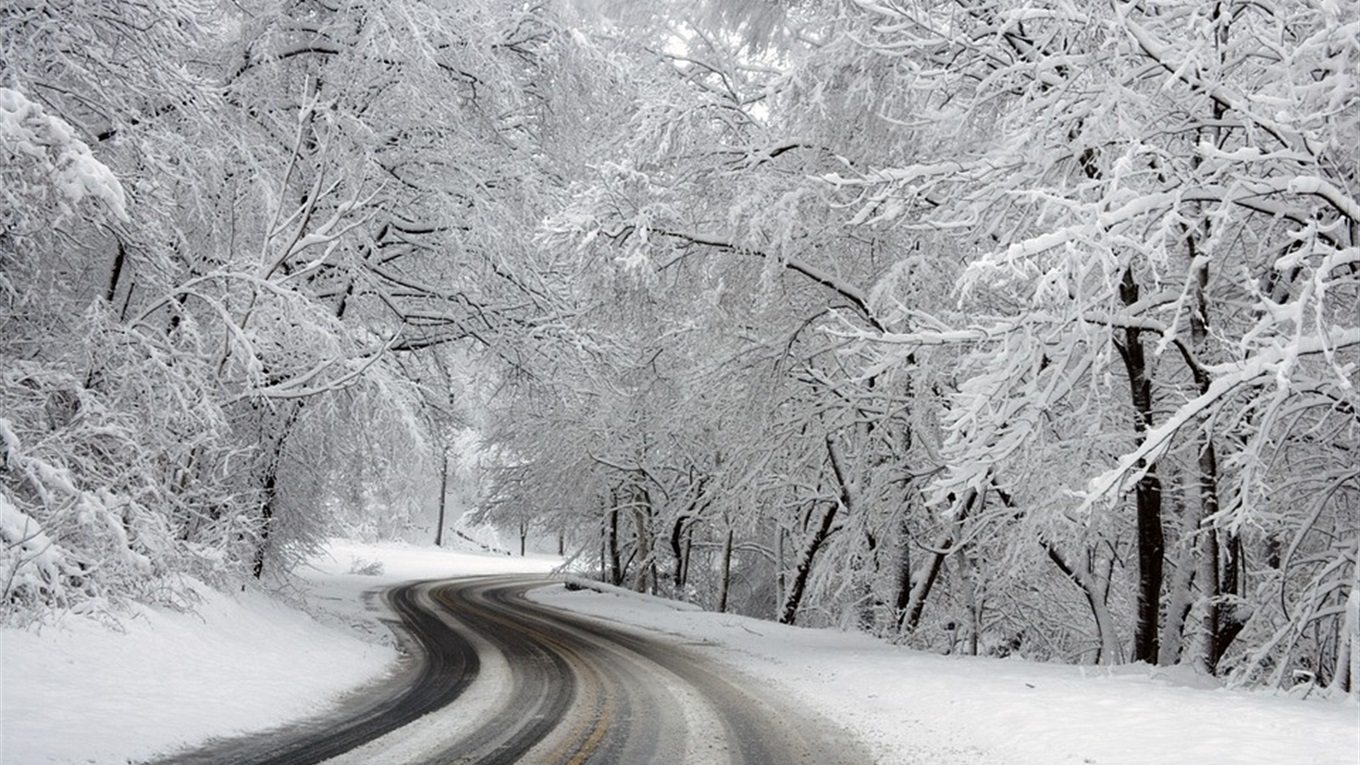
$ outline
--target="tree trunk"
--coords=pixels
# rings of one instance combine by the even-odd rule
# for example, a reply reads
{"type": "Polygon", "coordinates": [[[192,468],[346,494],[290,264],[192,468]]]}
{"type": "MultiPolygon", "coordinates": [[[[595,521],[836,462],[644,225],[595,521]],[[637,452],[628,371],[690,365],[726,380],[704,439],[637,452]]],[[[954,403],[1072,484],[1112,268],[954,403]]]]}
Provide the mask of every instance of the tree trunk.
{"type": "Polygon", "coordinates": [[[839,489],[839,500],[823,515],[820,525],[808,541],[801,556],[789,591],[780,612],[780,623],[791,624],[795,622],[797,611],[803,597],[813,564],[816,555],[832,532],[833,524],[839,509],[843,507],[849,512],[852,497],[845,476],[843,462],[839,447],[834,434],[828,434],[825,438],[829,461],[839,489]]]}
{"type": "Polygon", "coordinates": [[[1353,571],[1349,584],[1349,589],[1343,609],[1342,627],[1338,636],[1335,661],[1335,670],[1332,687],[1349,694],[1353,699],[1360,698],[1360,565],[1352,567],[1353,571]]]}
{"type": "Polygon", "coordinates": [[[729,524],[725,539],[723,549],[722,571],[720,595],[719,612],[727,612],[729,598],[732,555],[734,538],[734,531],[729,524]]]}
{"type": "Polygon", "coordinates": [[[683,564],[681,568],[683,581],[687,584],[692,557],[693,539],[694,534],[692,524],[687,527],[685,535],[683,564]]]}
{"type": "Polygon", "coordinates": [[[785,570],[785,549],[786,531],[781,524],[775,524],[775,566],[776,574],[775,601],[772,605],[776,612],[783,606],[787,595],[787,578],[785,570]]]}
{"type": "Polygon", "coordinates": [[[911,599],[912,579],[911,541],[905,512],[899,522],[899,532],[897,541],[899,558],[897,570],[894,612],[897,616],[897,627],[900,631],[904,622],[911,599]]]}
{"type": "MultiPolygon", "coordinates": [[[[262,500],[260,511],[261,522],[259,534],[256,544],[252,569],[253,576],[257,579],[262,578],[266,555],[277,513],[277,488],[278,474],[288,437],[302,410],[304,403],[300,401],[281,405],[288,409],[274,435],[273,442],[268,451],[261,482],[262,500]]],[[[267,423],[274,418],[266,415],[261,422],[267,423]]]]}
{"type": "Polygon", "coordinates": [[[1066,577],[1080,589],[1087,601],[1096,625],[1099,648],[1096,659],[1097,664],[1114,664],[1120,662],[1122,655],[1112,616],[1109,611],[1105,598],[1089,567],[1079,570],[1069,564],[1059,550],[1045,542],[1043,545],[1050,559],[1066,577]]]}
{"type": "Polygon", "coordinates": [[[618,587],[622,584],[623,574],[621,564],[618,537],[618,509],[615,507],[610,509],[607,517],[606,536],[607,559],[609,564],[607,582],[618,587]]]}
{"type": "MultiPolygon", "coordinates": [[[[1204,572],[1207,578],[1204,585],[1211,598],[1204,627],[1208,634],[1206,655],[1202,657],[1203,669],[1216,675],[1218,664],[1244,625],[1235,605],[1228,602],[1226,596],[1236,594],[1238,582],[1238,559],[1239,539],[1230,532],[1224,545],[1214,518],[1220,510],[1218,468],[1214,442],[1206,424],[1199,436],[1198,474],[1201,503],[1200,527],[1206,535],[1204,572]]],[[[1190,324],[1194,353],[1201,354],[1207,350],[1209,308],[1207,292],[1211,253],[1201,253],[1198,242],[1201,232],[1207,241],[1211,234],[1209,218],[1205,218],[1203,223],[1188,231],[1186,241],[1194,287],[1190,324]]],[[[1216,26],[1215,41],[1220,65],[1226,65],[1226,50],[1231,29],[1231,19],[1222,2],[1214,6],[1212,18],[1216,26]]],[[[1199,139],[1223,146],[1223,123],[1228,108],[1220,100],[1211,100],[1211,121],[1199,139]]],[[[1207,393],[1212,382],[1196,358],[1189,364],[1201,395],[1207,393]]],[[[1197,155],[1192,161],[1197,168],[1202,159],[1197,155]]]]}
{"type": "MultiPolygon", "coordinates": [[[[1244,624],[1228,597],[1237,593],[1239,573],[1238,553],[1240,542],[1235,534],[1228,533],[1225,540],[1217,527],[1216,517],[1221,508],[1219,494],[1219,471],[1214,441],[1206,423],[1197,435],[1196,483],[1200,509],[1196,525],[1200,536],[1198,547],[1200,580],[1207,604],[1202,610],[1201,628],[1206,639],[1194,641],[1198,649],[1192,659],[1202,671],[1215,675],[1220,661],[1244,624]]],[[[1200,255],[1195,232],[1190,232],[1186,239],[1194,284],[1190,325],[1194,354],[1203,353],[1208,336],[1209,319],[1206,292],[1208,281],[1208,258],[1200,255]]],[[[1197,357],[1181,348],[1200,395],[1209,393],[1212,381],[1197,357]]]]}
{"type": "Polygon", "coordinates": [[[1185,626],[1191,618],[1196,599],[1193,591],[1203,572],[1198,570],[1204,559],[1200,552],[1192,548],[1184,550],[1167,581],[1164,596],[1165,611],[1159,644],[1159,664],[1164,666],[1181,662],[1185,655],[1194,654],[1198,649],[1192,640],[1187,640],[1185,626]]]}
{"type": "MultiPolygon", "coordinates": [[[[1135,487],[1135,524],[1137,540],[1138,578],[1133,660],[1156,664],[1158,660],[1160,600],[1164,565],[1164,533],[1162,527],[1162,489],[1155,464],[1138,466],[1145,471],[1135,487]]],[[[1134,431],[1140,441],[1152,427],[1154,419],[1151,377],[1141,339],[1141,329],[1131,327],[1123,329],[1124,344],[1117,344],[1125,365],[1135,417],[1134,431]]],[[[1131,268],[1125,270],[1120,290],[1122,302],[1128,307],[1138,302],[1140,293],[1131,268]]]]}
{"type": "Polygon", "coordinates": [[[970,488],[949,530],[939,537],[931,554],[923,576],[912,577],[916,582],[911,591],[904,611],[905,617],[902,629],[906,632],[912,632],[918,627],[925,603],[937,579],[946,557],[952,552],[953,542],[961,533],[963,523],[979,499],[979,492],[970,488]]]}
{"type": "Polygon", "coordinates": [[[448,456],[446,452],[443,456],[441,474],[439,503],[438,510],[438,517],[435,541],[435,546],[442,546],[443,534],[445,522],[447,489],[448,461],[448,456]]]}
{"type": "Polygon", "coordinates": [[[818,527],[809,539],[803,549],[785,600],[781,607],[779,621],[785,624],[794,624],[798,609],[801,603],[816,554],[831,535],[834,521],[840,506],[838,502],[830,506],[824,514],[818,527]]]}
{"type": "Polygon", "coordinates": [[[957,564],[955,568],[958,580],[958,585],[963,596],[964,604],[969,617],[965,648],[966,655],[977,656],[978,652],[981,627],[981,605],[978,601],[973,583],[973,573],[971,564],[961,548],[955,548],[953,554],[957,564]]]}
{"type": "Polygon", "coordinates": [[[252,568],[253,576],[257,579],[262,578],[267,550],[274,518],[278,461],[272,460],[263,481],[263,500],[260,511],[261,521],[258,538],[256,543],[252,568]]]}
{"type": "Polygon", "coordinates": [[[645,490],[639,489],[635,492],[635,500],[632,512],[635,524],[636,542],[639,561],[636,590],[641,593],[655,594],[656,564],[652,548],[652,538],[650,528],[651,505],[649,496],[645,490]]]}
{"type": "Polygon", "coordinates": [[[880,569],[879,554],[877,540],[872,534],[866,532],[864,535],[866,550],[867,569],[856,572],[861,579],[859,590],[858,627],[860,631],[872,633],[877,625],[880,602],[874,588],[880,569]]]}
{"type": "Polygon", "coordinates": [[[672,578],[676,593],[682,591],[685,585],[687,556],[683,539],[685,535],[687,516],[681,515],[674,521],[669,538],[670,546],[674,561],[674,568],[672,578]]]}
{"type": "Polygon", "coordinates": [[[110,279],[106,291],[105,300],[111,308],[117,294],[118,287],[124,267],[126,259],[126,248],[120,236],[117,241],[117,249],[111,269],[110,279]]]}
{"type": "Polygon", "coordinates": [[[953,532],[943,536],[938,540],[936,551],[932,553],[924,576],[916,578],[916,583],[910,594],[904,620],[903,631],[912,633],[918,627],[920,619],[923,614],[924,605],[948,553],[943,551],[947,550],[953,541],[953,532]]]}

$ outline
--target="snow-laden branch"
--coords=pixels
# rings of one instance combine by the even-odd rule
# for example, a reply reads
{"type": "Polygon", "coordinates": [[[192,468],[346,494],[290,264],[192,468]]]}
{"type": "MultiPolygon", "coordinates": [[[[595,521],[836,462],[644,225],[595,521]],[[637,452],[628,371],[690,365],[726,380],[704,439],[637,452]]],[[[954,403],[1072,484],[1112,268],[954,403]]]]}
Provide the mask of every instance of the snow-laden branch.
{"type": "Polygon", "coordinates": [[[1180,60],[1172,50],[1172,46],[1158,39],[1146,28],[1131,18],[1131,11],[1138,6],[1134,3],[1117,0],[1114,5],[1118,19],[1141,49],[1152,59],[1175,78],[1205,93],[1223,108],[1233,111],[1260,127],[1273,137],[1285,148],[1303,152],[1310,156],[1314,153],[1301,133],[1260,115],[1251,109],[1247,98],[1218,83],[1206,79],[1200,71],[1200,67],[1191,60],[1180,60]]]}
{"type": "Polygon", "coordinates": [[[1298,338],[1287,345],[1264,349],[1245,361],[1208,367],[1207,371],[1215,376],[1205,392],[1179,407],[1173,415],[1160,425],[1150,430],[1137,448],[1121,457],[1116,467],[1093,479],[1083,499],[1082,510],[1089,510],[1095,503],[1115,494],[1121,494],[1167,451],[1175,434],[1215,408],[1232,393],[1244,387],[1271,377],[1280,378],[1294,359],[1305,355],[1330,354],[1342,348],[1360,345],[1360,328],[1337,328],[1327,336],[1311,335],[1298,338]]]}
{"type": "Polygon", "coordinates": [[[0,144],[10,156],[6,163],[20,166],[18,160],[25,159],[41,164],[45,181],[54,187],[68,206],[77,205],[87,196],[100,200],[121,221],[129,221],[124,189],[111,169],[96,158],[87,144],[76,136],[74,128],[59,117],[47,114],[41,105],[29,100],[21,92],[0,86],[0,144]]]}
{"type": "MultiPolygon", "coordinates": [[[[1021,317],[998,319],[989,324],[976,323],[970,326],[957,328],[947,326],[936,319],[916,311],[904,311],[902,315],[911,317],[914,323],[927,323],[933,326],[909,332],[889,332],[869,333],[861,331],[851,332],[828,330],[834,336],[871,341],[880,344],[921,348],[971,345],[1001,339],[1021,327],[1045,324],[1058,326],[1071,324],[1074,320],[1072,316],[1043,312],[1030,312],[1021,317]]],[[[1176,292],[1165,290],[1154,294],[1123,311],[1115,312],[1088,310],[1079,314],[1078,321],[1114,328],[1131,328],[1166,334],[1171,333],[1171,327],[1163,321],[1142,314],[1142,312],[1175,301],[1176,292]]]]}
{"type": "Polygon", "coordinates": [[[353,385],[392,348],[398,337],[394,336],[381,347],[364,357],[360,363],[339,376],[319,384],[313,383],[346,360],[331,359],[315,365],[310,369],[276,385],[253,388],[242,392],[228,400],[228,405],[246,401],[268,399],[278,400],[301,399],[345,390],[353,385]]]}
{"type": "Polygon", "coordinates": [[[860,289],[828,271],[795,258],[772,255],[760,250],[740,246],[726,240],[695,233],[651,228],[650,233],[694,244],[732,252],[747,254],[767,260],[773,260],[789,270],[799,274],[829,289],[847,299],[866,322],[879,331],[885,330],[872,309],[867,295],[860,289]]]}
{"type": "Polygon", "coordinates": [[[336,181],[323,191],[320,186],[322,177],[318,176],[307,202],[301,210],[302,217],[287,244],[279,249],[276,255],[265,260],[259,272],[260,279],[268,279],[288,261],[311,248],[324,247],[323,254],[304,265],[300,271],[289,274],[290,279],[313,271],[322,265],[345,235],[363,225],[372,218],[372,213],[347,221],[345,217],[356,210],[367,210],[377,191],[361,201],[357,193],[339,204],[328,219],[308,232],[307,227],[319,198],[334,193],[341,183],[336,181]]]}
{"type": "MultiPolygon", "coordinates": [[[[189,298],[197,299],[214,315],[218,317],[221,325],[228,333],[230,343],[246,353],[246,366],[249,373],[257,375],[261,373],[262,366],[253,349],[253,343],[226,307],[218,297],[197,288],[201,285],[225,276],[240,276],[224,273],[208,275],[189,280],[173,291],[164,295],[146,308],[130,325],[160,331],[150,324],[150,318],[162,309],[189,298]]],[[[241,277],[253,282],[252,277],[241,277]]]]}
{"type": "Polygon", "coordinates": [[[1322,178],[1309,176],[1300,176],[1292,178],[1272,179],[1261,181],[1260,185],[1272,187],[1274,191],[1293,194],[1317,196],[1330,204],[1334,209],[1353,223],[1360,223],[1360,202],[1333,184],[1322,178]]]}

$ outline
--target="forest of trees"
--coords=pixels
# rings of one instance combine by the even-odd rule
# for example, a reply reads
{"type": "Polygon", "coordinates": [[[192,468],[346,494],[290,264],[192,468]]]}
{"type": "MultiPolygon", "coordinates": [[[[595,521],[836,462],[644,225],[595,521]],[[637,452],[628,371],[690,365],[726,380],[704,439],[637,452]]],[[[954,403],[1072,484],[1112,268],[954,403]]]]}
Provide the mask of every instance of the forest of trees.
{"type": "Polygon", "coordinates": [[[359,527],[392,534],[421,513],[462,428],[475,424],[490,462],[477,518],[559,540],[575,565],[619,585],[790,623],[858,629],[922,649],[1072,662],[1181,664],[1246,685],[1314,684],[1356,694],[1360,651],[1360,5],[1327,0],[1219,1],[911,0],[495,2],[491,0],[18,0],[0,12],[0,612],[11,625],[56,608],[107,614],[127,600],[178,603],[186,576],[220,585],[283,574],[331,531],[359,527]]]}

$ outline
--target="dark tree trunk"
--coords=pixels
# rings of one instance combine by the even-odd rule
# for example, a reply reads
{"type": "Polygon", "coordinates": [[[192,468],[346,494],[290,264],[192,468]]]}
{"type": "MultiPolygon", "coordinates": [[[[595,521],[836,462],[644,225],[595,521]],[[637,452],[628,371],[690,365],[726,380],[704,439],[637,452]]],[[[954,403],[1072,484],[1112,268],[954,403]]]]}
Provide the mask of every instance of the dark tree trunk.
{"type": "Polygon", "coordinates": [[[684,553],[684,559],[682,569],[683,578],[687,585],[689,571],[692,558],[693,536],[693,529],[692,525],[687,528],[685,536],[684,553]]]}
{"type": "Polygon", "coordinates": [[[438,517],[435,541],[436,546],[442,546],[443,535],[445,523],[446,511],[447,484],[448,464],[448,456],[445,452],[442,462],[439,503],[438,508],[438,517]]]}
{"type": "Polygon", "coordinates": [[[912,581],[912,561],[910,549],[911,541],[906,517],[904,513],[899,525],[898,552],[899,557],[897,570],[896,591],[894,605],[894,611],[898,619],[898,629],[902,626],[911,597],[912,581]]]}
{"type": "MultiPolygon", "coordinates": [[[[925,604],[947,556],[954,551],[954,541],[961,533],[962,525],[979,501],[982,494],[971,488],[965,495],[963,502],[950,529],[938,538],[926,567],[925,575],[912,577],[916,582],[909,593],[908,602],[903,611],[904,615],[899,626],[904,632],[912,632],[918,627],[925,604]]],[[[951,500],[958,501],[952,494],[951,500]]]]}
{"type": "Polygon", "coordinates": [[[607,536],[606,540],[609,564],[609,572],[608,579],[610,584],[617,586],[622,586],[623,577],[618,536],[618,510],[616,506],[608,512],[608,523],[606,531],[607,536]]]}
{"type": "Polygon", "coordinates": [[[1136,492],[1139,580],[1137,599],[1137,625],[1135,633],[1134,660],[1156,664],[1159,652],[1159,627],[1160,595],[1163,579],[1164,557],[1164,537],[1161,525],[1161,487],[1155,473],[1150,472],[1139,482],[1136,492]]]}
{"type": "Polygon", "coordinates": [[[669,537],[669,542],[674,561],[673,581],[675,590],[678,594],[684,587],[686,578],[686,550],[682,540],[685,536],[687,516],[681,515],[676,520],[672,527],[669,537]]]}
{"type": "Polygon", "coordinates": [[[110,278],[105,297],[107,302],[111,307],[116,296],[119,283],[124,267],[126,259],[126,248],[120,237],[117,244],[117,251],[112,265],[110,278]]]}
{"type": "Polygon", "coordinates": [[[833,525],[839,509],[845,507],[849,511],[851,499],[843,468],[838,444],[834,435],[828,434],[826,438],[828,458],[839,487],[839,499],[823,515],[819,525],[807,542],[801,555],[791,584],[780,614],[780,623],[793,624],[796,618],[797,611],[805,592],[807,583],[816,555],[833,531],[833,525]]]}
{"type": "Polygon", "coordinates": [[[779,622],[786,624],[794,624],[799,606],[803,597],[816,554],[832,533],[833,524],[839,508],[839,504],[832,504],[824,514],[819,525],[807,542],[802,552],[780,614],[779,622]]]}
{"type": "Polygon", "coordinates": [[[275,509],[278,460],[271,461],[263,481],[263,501],[261,507],[261,522],[253,559],[252,574],[257,579],[262,578],[265,562],[265,555],[269,540],[275,509]]]}
{"type": "Polygon", "coordinates": [[[732,556],[734,539],[734,530],[729,527],[725,539],[723,551],[722,574],[719,608],[719,612],[725,613],[727,611],[729,598],[732,556]]]}
{"type": "Polygon", "coordinates": [[[1216,674],[1219,664],[1245,624],[1231,597],[1238,594],[1241,542],[1236,534],[1222,533],[1208,521],[1219,509],[1216,454],[1211,440],[1205,435],[1200,445],[1199,465],[1202,514],[1201,523],[1205,537],[1205,548],[1200,553],[1205,559],[1202,569],[1209,579],[1204,584],[1205,590],[1211,599],[1207,616],[1208,644],[1204,659],[1208,672],[1216,674]]]}
{"type": "MultiPolygon", "coordinates": [[[[288,437],[302,410],[304,403],[300,402],[282,405],[288,409],[282,422],[277,428],[267,454],[261,482],[262,498],[260,513],[261,523],[253,558],[252,572],[255,578],[262,578],[266,554],[278,509],[277,505],[278,495],[277,488],[279,471],[288,437]]],[[[263,422],[269,423],[273,418],[266,413],[263,422]]]]}
{"type": "MultiPolygon", "coordinates": [[[[1162,526],[1162,490],[1155,464],[1138,466],[1145,471],[1135,487],[1136,531],[1138,546],[1138,581],[1133,660],[1157,664],[1159,649],[1159,616],[1164,567],[1164,534],[1162,526]]],[[[1116,343],[1125,365],[1135,417],[1134,430],[1140,440],[1152,427],[1154,415],[1150,372],[1142,343],[1140,328],[1123,328],[1123,343],[1116,343]]],[[[1131,268],[1125,270],[1120,290],[1124,305],[1134,305],[1139,299],[1139,290],[1131,268]]]]}
{"type": "Polygon", "coordinates": [[[931,553],[931,559],[924,576],[919,579],[915,589],[909,595],[909,607],[906,611],[904,629],[908,632],[914,631],[919,624],[927,598],[937,578],[952,542],[952,535],[948,535],[940,540],[937,552],[931,553]]]}

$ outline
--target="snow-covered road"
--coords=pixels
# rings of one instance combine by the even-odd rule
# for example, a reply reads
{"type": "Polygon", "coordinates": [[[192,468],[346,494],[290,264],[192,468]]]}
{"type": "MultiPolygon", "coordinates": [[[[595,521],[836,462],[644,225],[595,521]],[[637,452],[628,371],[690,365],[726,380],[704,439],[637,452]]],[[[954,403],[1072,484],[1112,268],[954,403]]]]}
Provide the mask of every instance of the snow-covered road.
{"type": "Polygon", "coordinates": [[[607,622],[527,601],[524,592],[545,586],[543,577],[503,576],[444,580],[395,588],[388,598],[421,651],[411,662],[419,667],[399,688],[378,687],[375,696],[358,697],[329,715],[263,737],[249,735],[170,759],[174,765],[237,763],[244,765],[389,764],[458,762],[485,765],[666,762],[681,765],[745,765],[804,762],[826,765],[861,765],[872,759],[851,734],[807,712],[758,680],[696,654],[674,637],[621,630],[607,622]],[[414,731],[404,727],[423,716],[426,721],[414,731]]]}
{"type": "MultiPolygon", "coordinates": [[[[532,600],[610,621],[618,634],[666,637],[728,673],[758,677],[787,697],[854,731],[871,749],[868,761],[886,765],[978,765],[1070,763],[1113,765],[1244,763],[1353,765],[1360,760],[1360,720],[1355,702],[1269,691],[1231,691],[1189,674],[1147,667],[1091,668],[1036,664],[1022,660],[935,656],[887,645],[863,636],[830,630],[798,629],[629,594],[568,591],[559,586],[530,592],[532,600]]],[[[5,630],[0,635],[0,764],[138,763],[211,738],[265,729],[282,718],[299,719],[332,707],[350,687],[391,677],[397,658],[382,618],[389,615],[374,592],[411,579],[549,571],[557,560],[514,558],[402,546],[336,543],[311,573],[307,602],[319,621],[256,596],[204,593],[196,614],[141,609],[116,633],[71,617],[38,632],[5,630]],[[365,562],[382,562],[382,574],[358,575],[365,562]]],[[[459,716],[431,714],[402,729],[410,753],[423,752],[457,726],[491,712],[511,686],[509,666],[493,652],[480,653],[483,687],[466,693],[459,716]]],[[[689,707],[697,729],[715,729],[717,714],[700,705],[689,707]]],[[[690,761],[705,762],[701,753],[687,752],[690,761]]]]}

